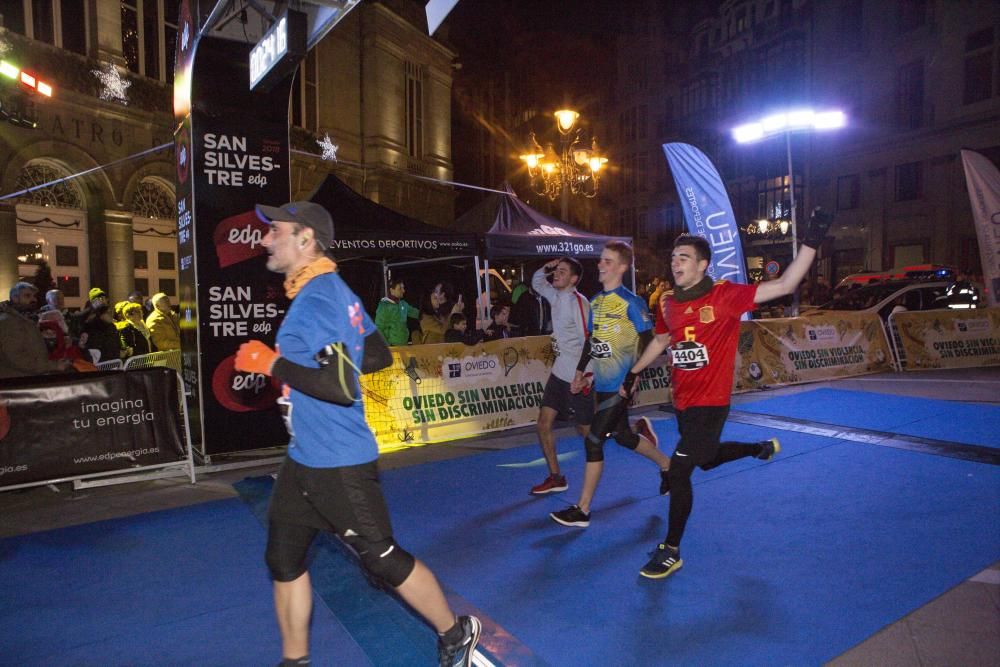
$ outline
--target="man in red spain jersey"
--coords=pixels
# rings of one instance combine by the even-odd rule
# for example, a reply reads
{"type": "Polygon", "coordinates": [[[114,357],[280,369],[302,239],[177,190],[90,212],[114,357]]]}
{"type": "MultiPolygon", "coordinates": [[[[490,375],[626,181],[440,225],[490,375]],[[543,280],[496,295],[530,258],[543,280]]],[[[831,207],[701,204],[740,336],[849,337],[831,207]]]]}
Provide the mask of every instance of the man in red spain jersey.
{"type": "Polygon", "coordinates": [[[634,388],[636,376],[669,346],[672,362],[672,389],[680,440],[671,459],[668,475],[670,498],[667,536],[654,551],[651,559],[640,571],[641,576],[657,579],[667,577],[681,568],[680,543],[693,503],[691,476],[696,466],[706,470],[737,459],[751,456],[768,461],[781,450],[777,439],[754,443],[719,442],[729,409],[741,315],[754,309],[756,305],[792,293],[809,269],[832,221],[832,216],[817,208],[809,220],[798,255],[779,279],[755,285],[737,284],[722,280],[714,281],[706,274],[711,258],[711,249],[705,238],[684,234],[676,239],[671,258],[671,266],[675,287],[661,297],[656,314],[655,336],[626,376],[620,393],[627,396],[634,388]]]}

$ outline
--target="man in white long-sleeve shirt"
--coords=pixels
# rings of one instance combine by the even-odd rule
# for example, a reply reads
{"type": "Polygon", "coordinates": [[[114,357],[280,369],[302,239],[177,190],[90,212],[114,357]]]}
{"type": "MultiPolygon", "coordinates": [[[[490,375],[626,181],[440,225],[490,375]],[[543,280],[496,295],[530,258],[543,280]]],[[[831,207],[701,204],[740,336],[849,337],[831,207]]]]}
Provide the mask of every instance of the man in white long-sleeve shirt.
{"type": "Polygon", "coordinates": [[[594,400],[589,391],[571,392],[571,386],[587,335],[587,323],[590,312],[590,303],[575,289],[582,275],[582,266],[577,260],[567,257],[549,261],[531,277],[534,291],[550,303],[552,316],[552,347],[556,357],[544,391],[537,426],[541,446],[549,471],[549,476],[540,484],[532,488],[531,494],[540,495],[568,490],[566,479],[560,472],[553,427],[556,416],[571,407],[578,432],[585,438],[589,432],[594,413],[594,400]],[[551,275],[551,284],[547,278],[551,275]]]}

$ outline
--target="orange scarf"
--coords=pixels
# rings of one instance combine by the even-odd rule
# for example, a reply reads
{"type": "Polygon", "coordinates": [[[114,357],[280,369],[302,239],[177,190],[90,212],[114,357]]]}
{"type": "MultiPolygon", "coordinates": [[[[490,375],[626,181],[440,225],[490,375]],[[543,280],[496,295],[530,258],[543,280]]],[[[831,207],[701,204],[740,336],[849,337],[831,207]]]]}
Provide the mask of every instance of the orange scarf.
{"type": "Polygon", "coordinates": [[[283,285],[287,296],[290,299],[294,298],[309,281],[313,278],[320,275],[336,272],[337,266],[335,262],[324,255],[303,267],[293,275],[286,278],[283,285]]]}

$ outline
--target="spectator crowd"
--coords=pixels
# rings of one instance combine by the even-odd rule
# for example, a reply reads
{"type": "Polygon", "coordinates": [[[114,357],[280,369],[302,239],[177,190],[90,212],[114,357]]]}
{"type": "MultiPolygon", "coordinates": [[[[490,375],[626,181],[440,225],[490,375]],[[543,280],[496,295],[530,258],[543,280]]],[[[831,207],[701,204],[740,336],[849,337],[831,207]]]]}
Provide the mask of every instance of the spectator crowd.
{"type": "Polygon", "coordinates": [[[96,370],[98,364],[153,352],[180,349],[179,315],[173,311],[169,296],[161,292],[146,300],[140,292],[133,292],[124,300],[113,304],[107,293],[99,287],[91,288],[85,307],[74,312],[66,308],[64,296],[59,289],[48,290],[41,301],[38,289],[30,282],[18,282],[10,289],[8,301],[0,302],[0,378],[12,378],[46,374],[96,370]]]}

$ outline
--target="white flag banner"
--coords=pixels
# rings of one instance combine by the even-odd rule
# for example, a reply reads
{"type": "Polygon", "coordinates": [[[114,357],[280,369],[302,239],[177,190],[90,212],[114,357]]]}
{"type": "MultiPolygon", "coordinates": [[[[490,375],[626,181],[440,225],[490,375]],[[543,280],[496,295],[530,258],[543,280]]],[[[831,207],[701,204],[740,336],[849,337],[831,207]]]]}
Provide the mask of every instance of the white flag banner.
{"type": "Polygon", "coordinates": [[[962,150],[961,154],[964,167],[978,241],[989,306],[998,306],[998,292],[1000,292],[1000,171],[984,156],[971,150],[962,150]]]}

